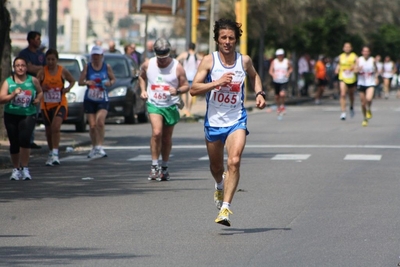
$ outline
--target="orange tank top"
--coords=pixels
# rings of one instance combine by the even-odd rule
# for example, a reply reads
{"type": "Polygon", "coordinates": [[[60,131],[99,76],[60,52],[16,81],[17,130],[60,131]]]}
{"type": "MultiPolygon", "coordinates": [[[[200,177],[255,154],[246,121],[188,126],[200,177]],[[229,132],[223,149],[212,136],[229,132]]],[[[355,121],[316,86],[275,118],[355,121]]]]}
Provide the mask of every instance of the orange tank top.
{"type": "Polygon", "coordinates": [[[326,79],[326,68],[323,62],[319,60],[319,62],[318,60],[315,66],[316,74],[317,79],[326,79]]]}
{"type": "Polygon", "coordinates": [[[44,66],[43,71],[44,69],[44,75],[43,80],[41,84],[42,86],[46,86],[50,89],[47,91],[43,91],[43,97],[41,103],[41,109],[49,109],[60,105],[67,106],[67,101],[65,95],[61,92],[64,88],[64,80],[62,77],[62,73],[63,67],[57,64],[58,69],[56,75],[51,75],[48,69],[48,66],[44,66]]]}

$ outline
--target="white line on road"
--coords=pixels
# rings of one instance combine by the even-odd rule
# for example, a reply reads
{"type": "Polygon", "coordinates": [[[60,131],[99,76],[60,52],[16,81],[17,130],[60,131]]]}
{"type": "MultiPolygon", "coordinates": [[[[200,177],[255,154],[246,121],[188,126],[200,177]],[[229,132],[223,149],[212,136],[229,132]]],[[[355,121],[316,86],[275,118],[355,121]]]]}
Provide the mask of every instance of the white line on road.
{"type": "Polygon", "coordinates": [[[271,160],[306,160],[312,155],[308,154],[278,154],[271,158],[271,160]]]}
{"type": "MultiPolygon", "coordinates": [[[[263,149],[268,148],[333,148],[337,149],[348,148],[374,149],[400,149],[400,145],[314,145],[310,144],[306,145],[281,144],[276,145],[248,144],[247,143],[246,148],[259,148],[263,149]]],[[[150,146],[104,146],[103,149],[114,150],[140,150],[144,149],[148,150],[150,146]]],[[[173,149],[206,149],[206,145],[173,145],[173,149]]],[[[92,147],[83,147],[79,150],[90,150],[92,147]]]]}
{"type": "Polygon", "coordinates": [[[382,157],[382,155],[376,155],[358,154],[349,154],[345,156],[344,160],[361,160],[376,161],[380,161],[382,157]]]}
{"type": "MultiPolygon", "coordinates": [[[[128,161],[151,161],[152,159],[151,155],[147,155],[149,154],[145,155],[139,155],[135,157],[128,159],[128,161]]],[[[173,157],[173,154],[172,154],[168,157],[173,157]]],[[[162,160],[161,155],[159,159],[160,160],[162,160]]]]}
{"type": "MultiPolygon", "coordinates": [[[[207,154],[206,156],[204,156],[198,159],[198,160],[202,161],[205,160],[209,160],[209,158],[207,154]]],[[[228,159],[227,155],[224,155],[224,160],[227,160],[228,159]]]]}

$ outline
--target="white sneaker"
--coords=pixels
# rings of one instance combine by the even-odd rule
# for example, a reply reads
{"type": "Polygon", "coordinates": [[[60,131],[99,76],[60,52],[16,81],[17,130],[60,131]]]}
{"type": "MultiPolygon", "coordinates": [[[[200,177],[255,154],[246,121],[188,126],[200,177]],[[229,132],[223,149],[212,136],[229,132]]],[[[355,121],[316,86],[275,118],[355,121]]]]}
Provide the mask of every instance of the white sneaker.
{"type": "Polygon", "coordinates": [[[101,148],[97,150],[97,155],[100,157],[107,157],[107,155],[103,148],[101,148]]]}
{"type": "Polygon", "coordinates": [[[87,157],[88,158],[93,158],[95,156],[96,152],[95,148],[92,148],[87,157]]]}
{"type": "Polygon", "coordinates": [[[16,180],[14,181],[20,180],[21,176],[21,171],[19,169],[15,168],[12,171],[12,173],[10,177],[10,180],[16,180]]]}
{"type": "Polygon", "coordinates": [[[22,176],[23,180],[32,180],[32,178],[29,172],[29,171],[28,167],[24,167],[22,170],[22,176]]]}
{"type": "Polygon", "coordinates": [[[52,158],[52,154],[49,154],[47,160],[45,164],[47,166],[53,166],[52,161],[53,161],[52,158]]]}
{"type": "Polygon", "coordinates": [[[346,120],[346,114],[347,113],[343,112],[340,117],[341,120],[346,120]]]}
{"type": "Polygon", "coordinates": [[[52,165],[60,165],[60,161],[58,155],[54,154],[53,153],[51,161],[52,165]]]}

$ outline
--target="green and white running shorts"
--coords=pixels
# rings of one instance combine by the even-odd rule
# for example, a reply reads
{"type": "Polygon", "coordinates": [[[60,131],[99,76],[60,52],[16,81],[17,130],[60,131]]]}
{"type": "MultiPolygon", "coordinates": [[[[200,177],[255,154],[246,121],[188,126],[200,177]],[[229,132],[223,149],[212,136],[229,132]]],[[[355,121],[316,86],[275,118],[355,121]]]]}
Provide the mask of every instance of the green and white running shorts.
{"type": "Polygon", "coordinates": [[[180,115],[176,105],[173,105],[169,107],[158,107],[148,102],[147,103],[147,109],[149,114],[158,114],[163,116],[164,120],[164,125],[168,126],[172,126],[178,123],[180,119],[180,115]]]}

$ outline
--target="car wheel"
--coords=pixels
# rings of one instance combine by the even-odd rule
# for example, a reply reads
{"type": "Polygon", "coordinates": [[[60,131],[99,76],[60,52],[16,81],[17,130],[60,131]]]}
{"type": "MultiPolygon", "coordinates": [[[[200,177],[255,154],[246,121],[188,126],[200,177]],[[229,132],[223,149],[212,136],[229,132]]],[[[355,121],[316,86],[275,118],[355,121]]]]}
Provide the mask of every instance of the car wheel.
{"type": "Polygon", "coordinates": [[[134,109],[132,106],[129,110],[129,114],[126,116],[124,116],[124,123],[127,124],[134,124],[135,122],[134,109]]]}
{"type": "Polygon", "coordinates": [[[141,123],[147,123],[148,121],[148,117],[147,112],[145,112],[137,114],[138,122],[141,123]]]}
{"type": "Polygon", "coordinates": [[[79,122],[75,123],[75,128],[76,132],[86,132],[86,128],[87,122],[86,115],[83,115],[81,120],[79,122]]]}

